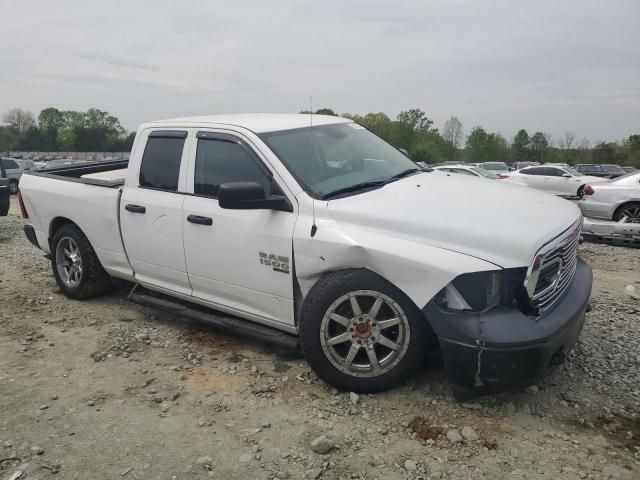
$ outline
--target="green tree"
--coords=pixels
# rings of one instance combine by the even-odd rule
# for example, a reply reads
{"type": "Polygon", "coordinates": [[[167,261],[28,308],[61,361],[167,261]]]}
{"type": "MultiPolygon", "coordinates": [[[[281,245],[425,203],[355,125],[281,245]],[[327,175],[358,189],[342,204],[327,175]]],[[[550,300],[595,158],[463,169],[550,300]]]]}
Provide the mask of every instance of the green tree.
{"type": "Polygon", "coordinates": [[[536,132],[531,138],[531,146],[536,161],[544,162],[548,147],[549,147],[548,136],[541,132],[536,132]]]}
{"type": "Polygon", "coordinates": [[[438,129],[431,128],[434,122],[427,117],[425,112],[420,109],[412,109],[400,112],[397,117],[398,122],[409,127],[416,132],[421,133],[437,133],[438,129]]]}
{"type": "Polygon", "coordinates": [[[19,140],[18,134],[12,128],[0,126],[0,151],[5,151],[14,150],[19,140]]]}
{"type": "Polygon", "coordinates": [[[41,130],[45,130],[51,132],[56,132],[56,133],[65,127],[65,116],[63,112],[53,107],[49,107],[41,111],[38,117],[38,125],[41,130]]]}
{"type": "Polygon", "coordinates": [[[518,162],[530,161],[532,157],[531,145],[531,141],[529,135],[525,129],[520,129],[513,138],[513,142],[511,146],[513,160],[518,162]]]}
{"type": "Polygon", "coordinates": [[[499,133],[488,133],[481,127],[474,127],[467,138],[465,146],[466,151],[466,155],[469,161],[476,162],[501,161],[507,161],[509,153],[506,141],[499,133]]]}

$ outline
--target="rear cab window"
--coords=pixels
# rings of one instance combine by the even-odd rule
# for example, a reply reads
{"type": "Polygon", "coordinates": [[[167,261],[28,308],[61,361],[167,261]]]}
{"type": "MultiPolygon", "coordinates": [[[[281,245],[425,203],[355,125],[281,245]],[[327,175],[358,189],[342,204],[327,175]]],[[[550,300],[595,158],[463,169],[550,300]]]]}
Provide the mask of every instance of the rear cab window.
{"type": "Polygon", "coordinates": [[[139,183],[140,187],[173,192],[177,192],[179,183],[180,171],[182,156],[187,132],[183,131],[154,131],[149,134],[142,159],[139,176],[139,183]]]}

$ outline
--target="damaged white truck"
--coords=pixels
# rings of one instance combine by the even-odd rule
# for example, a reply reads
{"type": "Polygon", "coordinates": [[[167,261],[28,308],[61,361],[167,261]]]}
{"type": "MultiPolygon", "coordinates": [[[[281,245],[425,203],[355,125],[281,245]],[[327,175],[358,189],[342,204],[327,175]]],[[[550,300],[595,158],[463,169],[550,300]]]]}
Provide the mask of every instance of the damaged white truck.
{"type": "Polygon", "coordinates": [[[457,398],[527,386],[540,381],[549,369],[567,356],[581,332],[591,290],[591,270],[577,255],[582,217],[576,205],[545,193],[500,182],[421,169],[396,148],[350,120],[338,117],[285,114],[255,114],[184,118],[147,123],[139,128],[129,161],[74,166],[22,176],[19,200],[29,241],[50,255],[56,281],[65,295],[78,300],[104,292],[113,276],[139,285],[132,298],[140,303],[289,346],[299,343],[312,369],[324,380],[341,389],[367,393],[389,388],[407,378],[429,348],[439,348],[457,398]]]}

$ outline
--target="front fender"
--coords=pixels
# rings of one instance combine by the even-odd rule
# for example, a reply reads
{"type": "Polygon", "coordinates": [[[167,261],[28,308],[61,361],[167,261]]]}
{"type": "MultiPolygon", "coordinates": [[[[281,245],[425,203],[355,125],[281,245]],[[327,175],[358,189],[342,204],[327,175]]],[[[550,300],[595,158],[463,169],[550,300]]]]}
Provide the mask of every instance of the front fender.
{"type": "Polygon", "coordinates": [[[342,226],[332,221],[324,221],[318,228],[315,236],[311,237],[306,225],[298,225],[294,241],[295,271],[302,294],[304,298],[317,280],[326,273],[349,268],[366,268],[380,275],[401,290],[420,308],[427,304],[438,292],[457,276],[464,273],[499,269],[495,264],[464,254],[389,236],[342,226]]]}

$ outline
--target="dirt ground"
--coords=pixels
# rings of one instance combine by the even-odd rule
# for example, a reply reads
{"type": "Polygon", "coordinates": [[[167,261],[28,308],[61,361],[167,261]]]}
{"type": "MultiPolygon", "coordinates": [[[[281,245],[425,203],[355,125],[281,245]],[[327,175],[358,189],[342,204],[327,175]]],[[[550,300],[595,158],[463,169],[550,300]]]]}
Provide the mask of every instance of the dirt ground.
{"type": "Polygon", "coordinates": [[[48,261],[25,240],[14,204],[13,215],[0,220],[0,479],[11,478],[18,471],[27,479],[288,479],[311,478],[336,479],[532,479],[640,479],[640,254],[640,250],[584,244],[580,254],[593,265],[595,281],[592,305],[582,336],[569,361],[538,386],[461,405],[454,402],[437,356],[432,356],[409,383],[376,396],[338,392],[317,379],[299,353],[276,351],[268,346],[223,335],[207,326],[184,321],[126,301],[129,285],[119,284],[106,296],[85,302],[67,300],[56,287],[48,261]]]}

